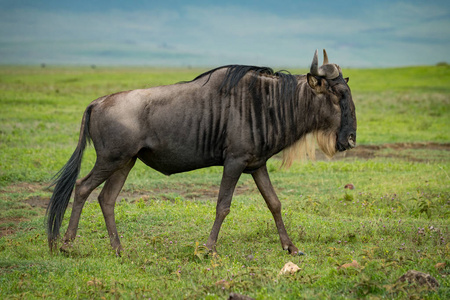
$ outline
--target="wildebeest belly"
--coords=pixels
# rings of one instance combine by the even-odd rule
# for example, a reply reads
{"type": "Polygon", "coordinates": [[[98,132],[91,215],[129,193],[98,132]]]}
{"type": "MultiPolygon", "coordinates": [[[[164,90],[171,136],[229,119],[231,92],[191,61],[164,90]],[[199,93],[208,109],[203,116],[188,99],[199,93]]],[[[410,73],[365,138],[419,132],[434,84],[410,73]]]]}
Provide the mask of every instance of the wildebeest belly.
{"type": "Polygon", "coordinates": [[[223,165],[223,160],[220,158],[208,157],[204,157],[198,154],[195,154],[188,150],[180,151],[175,151],[168,149],[157,151],[147,148],[143,148],[138,153],[138,158],[147,165],[152,168],[166,175],[174,174],[212,166],[223,165]]]}

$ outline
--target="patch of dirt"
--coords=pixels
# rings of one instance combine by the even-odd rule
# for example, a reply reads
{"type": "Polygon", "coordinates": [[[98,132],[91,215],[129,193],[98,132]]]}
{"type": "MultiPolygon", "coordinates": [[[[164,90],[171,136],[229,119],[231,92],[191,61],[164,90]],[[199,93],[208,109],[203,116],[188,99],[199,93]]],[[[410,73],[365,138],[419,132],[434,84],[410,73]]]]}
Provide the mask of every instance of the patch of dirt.
{"type": "MultiPolygon", "coordinates": [[[[402,158],[406,160],[419,162],[427,160],[423,158],[416,157],[409,155],[403,154],[400,152],[407,150],[416,150],[420,149],[429,150],[437,150],[450,151],[450,143],[437,143],[425,142],[423,143],[399,143],[376,145],[362,145],[348,151],[338,153],[331,159],[332,161],[345,159],[348,158],[371,159],[377,157],[381,157],[402,158]],[[393,151],[386,151],[391,150],[393,151]]],[[[316,156],[317,160],[327,160],[323,153],[316,151],[316,156]]]]}
{"type": "MultiPolygon", "coordinates": [[[[156,197],[161,198],[165,200],[172,201],[174,200],[174,195],[179,195],[185,199],[190,200],[204,201],[207,200],[214,201],[217,199],[219,192],[219,186],[211,186],[209,189],[205,188],[197,188],[194,186],[193,187],[173,188],[167,188],[148,190],[142,190],[135,192],[121,191],[121,192],[117,200],[124,199],[135,201],[141,198],[147,200],[156,197]]],[[[240,195],[253,192],[256,188],[256,186],[253,188],[246,185],[241,185],[235,187],[234,195],[240,195]]],[[[95,191],[89,196],[88,201],[96,201],[99,191],[95,191]]]]}
{"type": "Polygon", "coordinates": [[[4,236],[10,235],[16,233],[14,232],[16,231],[11,228],[0,228],[0,238],[4,236]]]}
{"type": "Polygon", "coordinates": [[[28,204],[32,207],[38,207],[46,209],[48,205],[50,198],[48,197],[35,196],[31,196],[31,197],[25,200],[24,202],[28,204]]]}
{"type": "MultiPolygon", "coordinates": [[[[40,212],[44,213],[50,199],[50,190],[48,190],[48,185],[37,183],[33,183],[20,182],[1,188],[0,189],[0,199],[6,199],[17,198],[17,195],[23,195],[23,199],[19,199],[23,205],[20,206],[20,209],[29,210],[34,210],[38,209],[40,212]],[[41,193],[48,193],[49,195],[48,197],[44,197],[37,195],[41,193]]],[[[17,224],[28,219],[24,217],[5,217],[0,219],[0,238],[4,236],[14,234],[17,229],[15,226],[10,226],[10,224],[17,224]]]]}

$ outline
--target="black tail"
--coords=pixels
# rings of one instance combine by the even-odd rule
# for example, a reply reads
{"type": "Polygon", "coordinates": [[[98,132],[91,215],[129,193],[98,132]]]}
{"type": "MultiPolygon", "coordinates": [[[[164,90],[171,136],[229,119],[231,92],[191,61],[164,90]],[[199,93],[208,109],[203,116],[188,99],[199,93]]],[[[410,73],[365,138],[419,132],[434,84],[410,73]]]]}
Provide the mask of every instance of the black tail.
{"type": "Polygon", "coordinates": [[[88,106],[84,114],[81,126],[79,141],[75,150],[71,157],[62,169],[55,175],[55,179],[52,185],[56,185],[46,211],[47,217],[47,231],[50,250],[54,250],[56,240],[59,236],[59,230],[75,184],[80,171],[81,163],[84,150],[88,141],[90,141],[89,128],[89,123],[92,106],[88,106]]]}

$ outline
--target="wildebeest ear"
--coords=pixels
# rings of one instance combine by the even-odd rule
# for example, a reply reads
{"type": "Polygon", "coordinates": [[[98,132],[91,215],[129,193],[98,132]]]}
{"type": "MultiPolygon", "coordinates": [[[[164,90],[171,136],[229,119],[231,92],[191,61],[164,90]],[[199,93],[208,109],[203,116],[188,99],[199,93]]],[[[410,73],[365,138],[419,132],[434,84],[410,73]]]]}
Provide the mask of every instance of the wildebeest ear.
{"type": "Polygon", "coordinates": [[[349,81],[349,77],[343,79],[346,81],[347,84],[349,81]]]}
{"type": "Polygon", "coordinates": [[[318,89],[319,86],[320,88],[321,82],[320,84],[320,79],[313,75],[309,73],[307,75],[307,81],[309,85],[312,89],[318,89]]]}

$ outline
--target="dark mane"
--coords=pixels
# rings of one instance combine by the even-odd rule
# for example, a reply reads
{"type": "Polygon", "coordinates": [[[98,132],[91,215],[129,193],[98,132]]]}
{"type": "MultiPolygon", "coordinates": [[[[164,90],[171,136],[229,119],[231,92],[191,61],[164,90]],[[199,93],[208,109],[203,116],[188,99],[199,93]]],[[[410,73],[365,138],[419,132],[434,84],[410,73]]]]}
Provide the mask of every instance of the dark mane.
{"type": "Polygon", "coordinates": [[[249,85],[249,89],[253,89],[259,77],[263,75],[273,76],[279,79],[280,89],[280,94],[285,96],[289,95],[293,96],[296,89],[297,83],[297,79],[295,75],[291,75],[287,70],[282,70],[274,72],[272,68],[266,67],[262,67],[242,65],[228,65],[220,67],[208,71],[194,78],[191,82],[198,80],[207,76],[209,76],[205,84],[208,82],[212,74],[217,71],[221,69],[227,69],[227,72],[222,83],[220,87],[220,92],[230,93],[238,84],[243,77],[249,72],[254,72],[255,76],[249,85]]]}

